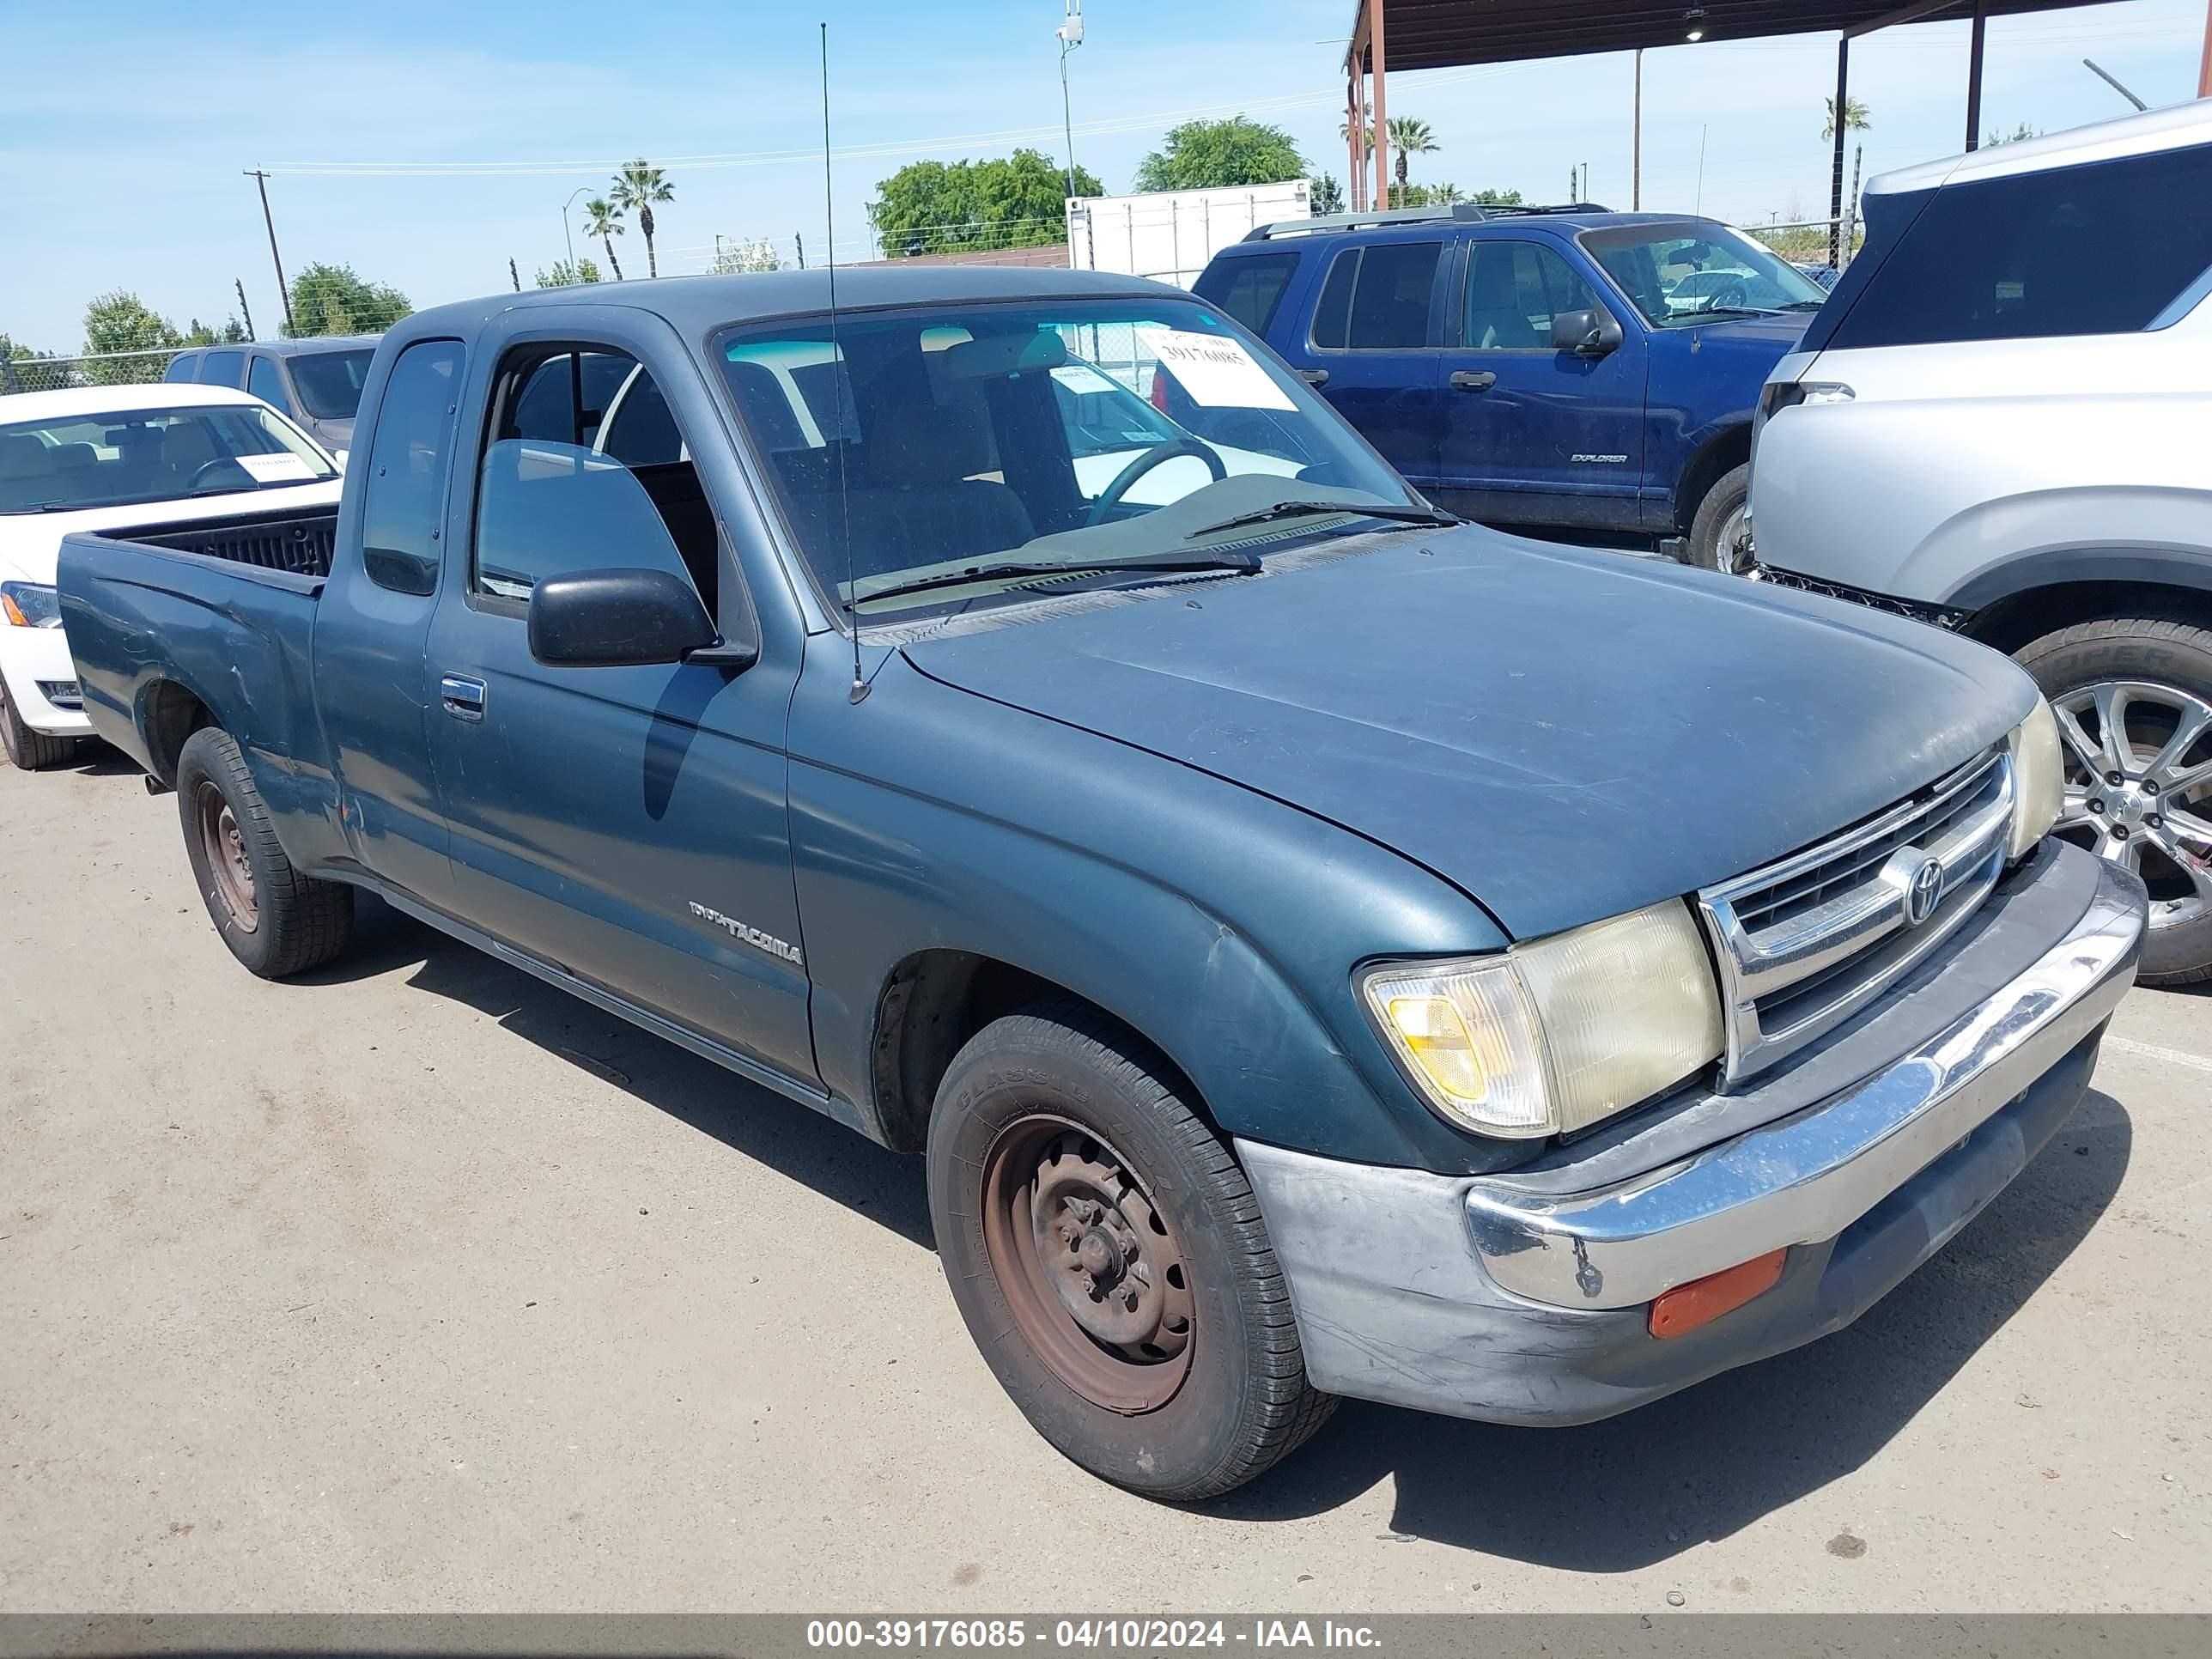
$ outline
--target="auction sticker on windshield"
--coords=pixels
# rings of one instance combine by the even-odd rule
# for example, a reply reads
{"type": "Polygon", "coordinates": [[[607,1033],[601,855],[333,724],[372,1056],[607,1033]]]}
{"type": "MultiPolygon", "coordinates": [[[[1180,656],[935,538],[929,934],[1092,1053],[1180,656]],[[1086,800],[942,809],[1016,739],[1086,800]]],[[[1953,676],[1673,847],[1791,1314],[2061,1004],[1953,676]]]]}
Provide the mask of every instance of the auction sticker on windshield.
{"type": "Polygon", "coordinates": [[[1134,331],[1140,344],[1155,356],[1195,404],[1202,406],[1255,408],[1294,410],[1296,406],[1237,340],[1159,326],[1140,325],[1134,331]]]}
{"type": "Polygon", "coordinates": [[[287,453],[243,454],[234,457],[239,465],[260,484],[296,481],[313,481],[316,475],[301,457],[287,453]]]}

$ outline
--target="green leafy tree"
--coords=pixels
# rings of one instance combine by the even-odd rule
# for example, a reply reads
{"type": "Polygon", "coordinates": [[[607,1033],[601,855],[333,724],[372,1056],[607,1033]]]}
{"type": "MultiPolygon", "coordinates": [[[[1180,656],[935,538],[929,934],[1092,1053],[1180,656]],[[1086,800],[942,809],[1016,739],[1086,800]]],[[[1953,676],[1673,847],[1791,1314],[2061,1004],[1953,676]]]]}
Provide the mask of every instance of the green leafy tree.
{"type": "Polygon", "coordinates": [[[133,293],[118,289],[90,301],[84,314],[85,352],[88,357],[102,357],[108,354],[151,354],[90,362],[82,366],[86,382],[97,386],[159,380],[167,364],[167,353],[182,345],[183,337],[168,319],[154,312],[133,293]]]}
{"type": "Polygon", "coordinates": [[[665,204],[672,199],[673,190],[659,168],[651,167],[641,158],[626,166],[614,180],[609,197],[615,207],[635,211],[638,226],[647,247],[649,276],[657,276],[657,259],[654,247],[655,218],[652,209],[655,204],[665,204]]]}
{"type": "MultiPolygon", "coordinates": [[[[1067,173],[1048,155],[1024,147],[1008,157],[951,163],[926,161],[909,164],[879,183],[867,212],[887,258],[906,258],[925,253],[1048,246],[1064,239],[1067,173]]],[[[1102,196],[1104,189],[1095,175],[1079,167],[1073,170],[1077,195],[1102,196]]]]}
{"type": "Polygon", "coordinates": [[[1984,136],[1982,148],[1993,148],[2041,137],[2040,131],[2023,122],[2008,134],[1992,131],[1984,136]]]}
{"type": "Polygon", "coordinates": [[[390,285],[368,283],[349,265],[319,262],[306,266],[292,279],[289,304],[292,319],[285,332],[289,337],[315,337],[381,332],[410,313],[413,308],[405,295],[390,285]]]}
{"type": "Polygon", "coordinates": [[[1392,117],[1388,123],[1396,185],[1401,191],[1408,185],[1409,157],[1414,154],[1433,154],[1440,149],[1428,124],[1416,117],[1392,117]]]}
{"type": "Polygon", "coordinates": [[[219,328],[207,325],[194,318],[183,337],[182,343],[185,347],[245,343],[247,337],[244,327],[235,317],[228,317],[219,328]]]}
{"type": "Polygon", "coordinates": [[[1277,183],[1306,176],[1310,170],[1290,136],[1284,130],[1238,115],[1226,119],[1191,121],[1169,130],[1163,148],[1147,155],[1138,168],[1134,187],[1139,191],[1177,191],[1277,183]]]}
{"type": "MultiPolygon", "coordinates": [[[[1363,160],[1372,155],[1374,148],[1374,132],[1371,106],[1363,104],[1360,113],[1363,160]]],[[[1339,137],[1349,142],[1352,133],[1351,125],[1348,121],[1339,125],[1339,137]]]]}
{"type": "MultiPolygon", "coordinates": [[[[1871,125],[1870,114],[1866,105],[1854,98],[1847,98],[1844,105],[1844,125],[1846,131],[1869,131],[1871,125]]],[[[1837,119],[1836,100],[1832,95],[1824,100],[1826,120],[1821,135],[1824,141],[1833,141],[1837,133],[1837,119]]]]}
{"type": "Polygon", "coordinates": [[[535,286],[540,289],[598,283],[603,279],[598,264],[586,255],[572,263],[567,260],[556,260],[550,270],[539,269],[534,275],[535,286]]]}
{"type": "Polygon", "coordinates": [[[1341,185],[1332,175],[1324,173],[1313,181],[1310,199],[1310,210],[1316,216],[1339,214],[1345,210],[1345,201],[1341,185]]]}
{"type": "Polygon", "coordinates": [[[592,198],[585,204],[586,233],[601,240],[616,281],[623,281],[623,274],[612,247],[612,236],[625,234],[620,209],[604,198],[592,198]]]}

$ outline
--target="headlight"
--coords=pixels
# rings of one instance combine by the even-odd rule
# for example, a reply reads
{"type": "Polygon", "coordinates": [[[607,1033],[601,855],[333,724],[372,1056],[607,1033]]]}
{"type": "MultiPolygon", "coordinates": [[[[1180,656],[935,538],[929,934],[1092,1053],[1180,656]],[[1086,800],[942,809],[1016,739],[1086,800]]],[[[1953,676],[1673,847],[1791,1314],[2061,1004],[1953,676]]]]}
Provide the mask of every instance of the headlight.
{"type": "Polygon", "coordinates": [[[2047,834],[2063,810],[2064,776],[2060,740],[2052,712],[2046,700],[2039,696],[2028,716],[2008,735],[2014,778],[2014,802],[2008,860],[2014,862],[2025,855],[2047,834]]]}
{"type": "Polygon", "coordinates": [[[59,628],[62,623],[57,589],[51,586],[20,581],[0,582],[0,620],[11,626],[32,628],[59,628]]]}
{"type": "Polygon", "coordinates": [[[1360,992],[1388,1042],[1433,1109],[1460,1127],[1497,1136],[1535,1137],[1583,1127],[1658,1093],[1718,1058],[1724,1048],[1718,994],[1697,923],[1682,901],[1673,901],[1512,948],[1500,955],[1447,963],[1378,966],[1362,975],[1360,992]]]}

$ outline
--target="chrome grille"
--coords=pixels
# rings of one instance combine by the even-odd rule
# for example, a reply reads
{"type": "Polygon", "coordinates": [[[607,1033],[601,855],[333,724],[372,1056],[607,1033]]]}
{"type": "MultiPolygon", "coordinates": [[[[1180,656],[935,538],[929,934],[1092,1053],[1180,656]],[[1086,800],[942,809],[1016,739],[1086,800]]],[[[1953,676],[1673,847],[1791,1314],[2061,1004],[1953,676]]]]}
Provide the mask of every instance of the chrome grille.
{"type": "Polygon", "coordinates": [[[1725,1012],[1724,1085],[1741,1081],[1784,1059],[1868,1005],[1931,952],[1979,907],[2001,875],[2009,837],[2014,790],[2009,758],[2002,750],[1984,756],[1934,786],[1847,831],[1760,870],[1703,890],[1697,896],[1719,968],[1725,1012]]]}

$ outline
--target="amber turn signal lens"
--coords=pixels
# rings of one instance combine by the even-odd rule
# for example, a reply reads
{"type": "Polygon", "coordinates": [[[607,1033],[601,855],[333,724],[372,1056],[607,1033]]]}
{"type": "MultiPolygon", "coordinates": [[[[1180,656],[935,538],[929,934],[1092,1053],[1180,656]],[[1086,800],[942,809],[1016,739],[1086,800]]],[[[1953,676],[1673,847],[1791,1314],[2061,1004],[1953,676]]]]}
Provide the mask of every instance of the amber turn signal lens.
{"type": "Polygon", "coordinates": [[[1778,1249],[1666,1291],[1650,1304],[1648,1328],[1652,1337],[1664,1339],[1683,1335],[1747,1304],[1772,1287],[1780,1279],[1788,1250],[1778,1249]]]}

